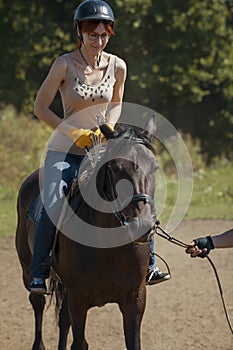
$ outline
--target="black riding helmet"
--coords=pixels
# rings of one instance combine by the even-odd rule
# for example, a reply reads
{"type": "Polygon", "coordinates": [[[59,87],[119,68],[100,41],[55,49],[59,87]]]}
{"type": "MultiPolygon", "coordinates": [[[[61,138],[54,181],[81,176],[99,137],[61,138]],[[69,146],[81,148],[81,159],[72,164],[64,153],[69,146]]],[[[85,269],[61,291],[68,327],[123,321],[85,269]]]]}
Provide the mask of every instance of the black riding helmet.
{"type": "Polygon", "coordinates": [[[112,26],[113,26],[114,22],[115,21],[113,12],[111,8],[105,1],[99,0],[85,0],[78,6],[75,12],[74,19],[74,23],[75,27],[77,26],[79,22],[89,20],[100,20],[109,21],[112,26]]]}

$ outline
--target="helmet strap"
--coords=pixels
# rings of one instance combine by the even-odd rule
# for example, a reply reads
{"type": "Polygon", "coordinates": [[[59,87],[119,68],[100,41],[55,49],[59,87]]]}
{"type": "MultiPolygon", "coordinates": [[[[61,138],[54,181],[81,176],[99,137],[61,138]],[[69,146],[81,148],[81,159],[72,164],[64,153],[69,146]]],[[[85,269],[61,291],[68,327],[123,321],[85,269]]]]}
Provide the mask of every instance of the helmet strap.
{"type": "Polygon", "coordinates": [[[83,43],[83,36],[81,32],[81,27],[80,23],[77,23],[77,33],[80,41],[83,43]]]}

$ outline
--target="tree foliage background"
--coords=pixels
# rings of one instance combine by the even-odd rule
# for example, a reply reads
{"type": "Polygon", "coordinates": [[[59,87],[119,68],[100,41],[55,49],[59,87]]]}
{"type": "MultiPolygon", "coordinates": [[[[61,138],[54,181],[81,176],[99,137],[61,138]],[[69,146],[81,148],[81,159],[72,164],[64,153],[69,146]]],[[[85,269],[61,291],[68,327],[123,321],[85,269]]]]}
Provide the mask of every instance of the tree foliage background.
{"type": "MultiPolygon", "coordinates": [[[[233,116],[233,0],[108,0],[116,16],[115,35],[108,44],[107,50],[120,56],[128,63],[128,73],[124,101],[145,105],[157,111],[173,123],[175,127],[200,139],[203,151],[211,161],[211,157],[224,155],[229,158],[232,154],[233,116]]],[[[20,111],[32,113],[35,94],[46,75],[53,60],[58,56],[75,48],[77,39],[73,26],[73,14],[80,1],[55,0],[51,1],[44,0],[0,1],[0,59],[1,63],[0,100],[1,104],[12,104],[20,111]]],[[[61,115],[61,107],[58,99],[53,106],[61,115]]]]}

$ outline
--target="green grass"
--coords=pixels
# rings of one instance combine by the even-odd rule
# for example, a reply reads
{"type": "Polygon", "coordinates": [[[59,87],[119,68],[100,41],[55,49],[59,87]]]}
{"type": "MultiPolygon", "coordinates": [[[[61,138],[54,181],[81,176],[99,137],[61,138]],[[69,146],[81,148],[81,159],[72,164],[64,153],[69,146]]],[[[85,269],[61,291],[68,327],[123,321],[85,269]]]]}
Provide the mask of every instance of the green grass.
{"type": "MultiPolygon", "coordinates": [[[[193,189],[190,204],[183,219],[233,219],[233,184],[232,180],[233,164],[224,157],[219,158],[214,160],[211,165],[207,167],[205,163],[205,158],[201,151],[200,142],[198,139],[194,139],[189,135],[183,135],[183,137],[191,159],[193,168],[193,189]]],[[[157,145],[158,153],[158,159],[166,178],[166,201],[160,217],[161,221],[166,222],[170,217],[176,201],[178,192],[178,186],[177,173],[175,165],[166,149],[160,144],[157,145]]],[[[158,189],[160,178],[158,175],[157,184],[158,189]]],[[[174,217],[175,221],[178,218],[174,217]]]]}
{"type": "Polygon", "coordinates": [[[1,224],[0,229],[0,237],[5,237],[12,236],[15,234],[16,226],[16,199],[14,198],[10,198],[12,199],[6,198],[8,199],[1,200],[0,203],[0,220],[1,224]]]}
{"type": "Polygon", "coordinates": [[[194,189],[191,203],[190,208],[187,214],[187,218],[193,219],[194,218],[227,219],[233,219],[233,182],[232,180],[233,166],[228,165],[228,166],[220,168],[211,169],[201,169],[196,175],[194,179],[194,189]]]}
{"type": "Polygon", "coordinates": [[[14,235],[16,226],[16,200],[18,191],[23,180],[34,170],[39,167],[41,154],[48,139],[51,133],[51,129],[31,117],[16,113],[15,109],[9,106],[0,110],[0,137],[1,141],[0,150],[0,217],[1,221],[0,230],[0,236],[7,236],[14,235]]]}
{"type": "MultiPolygon", "coordinates": [[[[184,219],[218,219],[233,220],[233,191],[232,176],[233,168],[232,164],[227,166],[216,169],[212,168],[200,169],[198,172],[194,174],[193,181],[193,189],[190,204],[185,215],[184,219]]],[[[170,177],[166,184],[167,188],[167,195],[165,205],[160,218],[161,221],[166,222],[170,216],[176,200],[178,187],[176,179],[170,177]]]]}
{"type": "MultiPolygon", "coordinates": [[[[1,173],[0,182],[0,217],[1,221],[0,236],[10,236],[14,235],[16,226],[16,200],[18,191],[21,184],[28,174],[35,170],[40,165],[40,158],[45,145],[51,133],[51,130],[29,116],[18,115],[13,108],[8,107],[1,111],[0,118],[0,136],[1,140],[0,153],[0,169],[1,173]]],[[[233,219],[233,184],[232,180],[233,164],[223,159],[216,159],[214,165],[207,168],[201,154],[198,140],[194,140],[189,136],[185,136],[185,143],[189,150],[193,165],[194,171],[194,184],[191,202],[184,219],[233,219]]],[[[160,218],[161,222],[166,222],[170,216],[176,200],[178,188],[174,165],[166,151],[158,146],[159,162],[166,176],[166,187],[167,191],[165,205],[160,218]]],[[[159,189],[159,178],[156,185],[159,189]]]]}

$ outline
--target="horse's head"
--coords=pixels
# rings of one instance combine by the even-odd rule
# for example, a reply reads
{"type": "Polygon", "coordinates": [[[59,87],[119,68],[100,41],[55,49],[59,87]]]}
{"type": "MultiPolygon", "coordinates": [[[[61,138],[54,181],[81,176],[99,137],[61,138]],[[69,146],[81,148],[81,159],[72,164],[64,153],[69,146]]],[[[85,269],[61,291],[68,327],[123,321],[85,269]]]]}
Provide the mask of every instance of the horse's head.
{"type": "Polygon", "coordinates": [[[105,154],[106,162],[97,179],[97,187],[100,194],[104,199],[108,201],[119,224],[127,226],[133,237],[137,238],[149,232],[154,224],[155,209],[153,200],[155,188],[155,173],[158,166],[153,145],[153,141],[155,136],[156,126],[155,116],[152,116],[143,129],[125,124],[120,124],[116,126],[115,131],[110,130],[107,125],[102,126],[101,129],[108,141],[105,154]]]}

